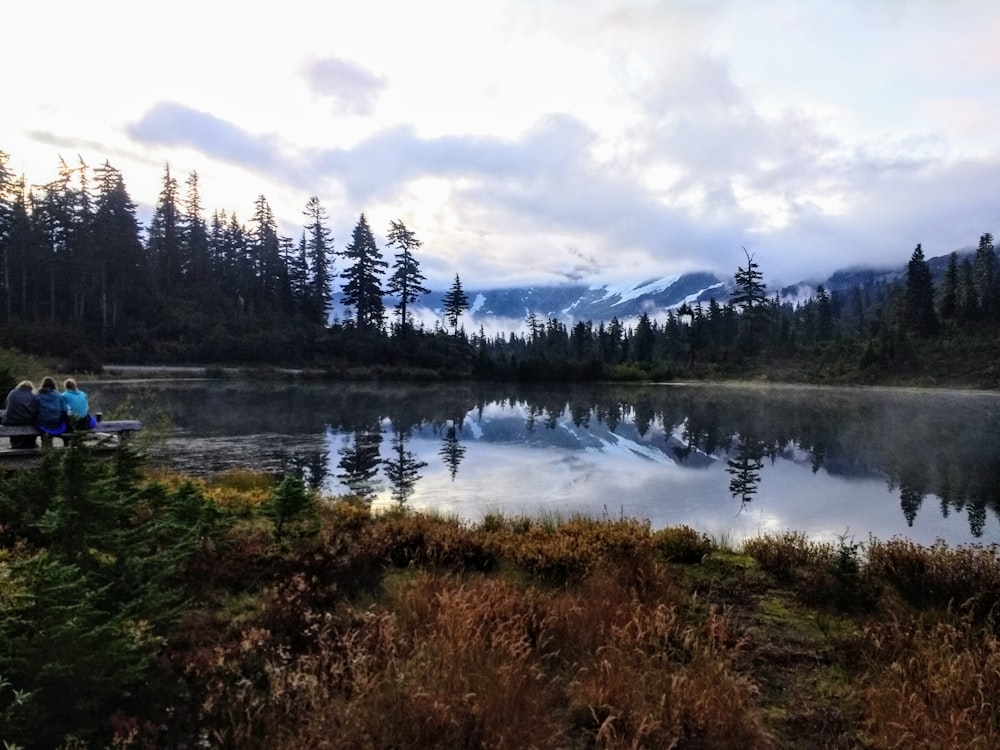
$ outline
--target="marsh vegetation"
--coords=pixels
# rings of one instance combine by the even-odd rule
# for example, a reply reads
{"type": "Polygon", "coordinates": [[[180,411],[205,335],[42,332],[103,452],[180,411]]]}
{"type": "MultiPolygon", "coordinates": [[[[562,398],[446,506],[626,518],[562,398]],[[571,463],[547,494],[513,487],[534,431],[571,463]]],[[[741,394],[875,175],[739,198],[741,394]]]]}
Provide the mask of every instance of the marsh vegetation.
{"type": "Polygon", "coordinates": [[[730,544],[683,526],[653,530],[647,522],[623,517],[488,515],[475,524],[405,509],[376,514],[360,499],[322,497],[295,478],[240,472],[202,479],[152,472],[126,450],[113,462],[96,462],[80,448],[50,453],[41,467],[4,478],[0,499],[0,740],[17,747],[516,748],[890,748],[993,747],[1000,743],[1000,713],[991,696],[1000,694],[1000,639],[996,618],[1000,589],[1000,560],[996,546],[923,546],[903,539],[817,542],[792,532],[730,544]]]}

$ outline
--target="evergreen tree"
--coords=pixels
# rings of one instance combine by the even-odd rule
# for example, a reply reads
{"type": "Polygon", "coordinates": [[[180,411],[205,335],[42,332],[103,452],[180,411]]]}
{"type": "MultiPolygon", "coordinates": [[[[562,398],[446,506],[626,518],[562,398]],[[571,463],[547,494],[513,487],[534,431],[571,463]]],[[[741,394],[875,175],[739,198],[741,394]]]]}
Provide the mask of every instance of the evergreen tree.
{"type": "Polygon", "coordinates": [[[203,208],[201,203],[198,173],[192,170],[186,181],[186,191],[180,223],[182,243],[181,264],[182,276],[195,284],[198,288],[202,288],[213,276],[209,246],[208,228],[203,215],[203,208]]]}
{"type": "Polygon", "coordinates": [[[318,503],[314,493],[309,491],[302,479],[289,475],[284,478],[279,485],[272,490],[271,496],[262,508],[263,515],[273,521],[275,540],[281,540],[286,530],[293,524],[297,524],[299,533],[314,533],[318,525],[317,520],[318,503]]]}
{"type": "Polygon", "coordinates": [[[147,247],[155,265],[154,279],[157,289],[169,295],[173,293],[182,280],[181,241],[181,216],[179,208],[178,185],[177,180],[171,175],[169,165],[165,166],[162,189],[147,232],[147,247]]]}
{"type": "Polygon", "coordinates": [[[992,234],[986,233],[981,236],[975,255],[974,265],[976,294],[980,312],[986,319],[994,319],[1000,311],[1000,306],[997,293],[997,281],[996,258],[992,234]]]}
{"type": "Polygon", "coordinates": [[[331,260],[332,242],[329,229],[325,226],[327,215],[317,196],[311,196],[303,212],[309,221],[306,227],[306,255],[311,268],[311,292],[307,306],[307,313],[312,320],[326,326],[332,300],[331,282],[333,269],[331,260]]]}
{"type": "Polygon", "coordinates": [[[13,217],[13,209],[16,192],[16,184],[13,174],[8,167],[9,155],[0,149],[0,248],[5,247],[10,235],[13,217]]]}
{"type": "Polygon", "coordinates": [[[93,241],[93,204],[89,186],[88,169],[82,158],[78,158],[77,166],[71,170],[63,165],[74,185],[70,190],[70,228],[63,271],[65,275],[62,281],[61,291],[66,302],[61,313],[77,323],[83,322],[88,309],[87,299],[93,290],[93,268],[98,250],[93,241]]]}
{"type": "Polygon", "coordinates": [[[835,326],[833,312],[830,295],[829,295],[822,284],[817,288],[816,299],[816,314],[815,325],[816,339],[821,342],[828,341],[834,337],[835,326]]]}
{"type": "Polygon", "coordinates": [[[277,233],[277,223],[266,197],[260,194],[255,202],[255,211],[252,221],[251,250],[255,265],[256,287],[256,296],[261,310],[280,310],[290,297],[287,269],[281,260],[280,239],[277,233]]]}
{"type": "Polygon", "coordinates": [[[8,166],[9,156],[6,152],[0,151],[0,265],[0,285],[0,292],[3,296],[3,302],[7,320],[10,320],[13,314],[13,301],[12,281],[15,250],[15,218],[18,202],[18,193],[17,184],[8,166]]]}
{"type": "MultiPolygon", "coordinates": [[[[538,344],[542,338],[544,331],[544,326],[536,312],[531,312],[525,317],[525,322],[527,329],[529,343],[534,346],[538,344]]],[[[455,315],[454,322],[450,323],[456,327],[459,313],[455,315]]],[[[446,314],[447,312],[447,299],[446,301],[446,314]]],[[[452,322],[450,316],[448,321],[452,322]]]]}
{"type": "Polygon", "coordinates": [[[0,256],[2,263],[0,282],[5,313],[8,320],[18,317],[25,319],[33,317],[39,281],[38,269],[43,268],[46,262],[45,241],[46,236],[43,225],[44,213],[39,202],[31,192],[26,192],[24,177],[15,180],[6,166],[7,155],[0,151],[0,256]]]}
{"type": "Polygon", "coordinates": [[[98,183],[94,221],[94,242],[101,250],[97,271],[101,329],[105,335],[117,328],[120,322],[127,319],[142,320],[144,315],[153,313],[146,306],[149,288],[144,255],[139,236],[139,223],[135,215],[136,207],[129,195],[120,172],[107,162],[96,171],[98,183]]]}
{"type": "Polygon", "coordinates": [[[32,213],[33,221],[40,231],[38,253],[33,270],[32,311],[32,317],[44,316],[50,321],[54,322],[62,317],[60,307],[65,305],[67,280],[72,271],[74,252],[74,241],[78,226],[76,218],[77,195],[73,185],[73,170],[60,158],[59,177],[42,187],[42,197],[32,213]]]}
{"type": "Polygon", "coordinates": [[[924,257],[920,243],[915,248],[908,265],[905,288],[903,320],[906,329],[923,336],[929,336],[938,332],[938,323],[934,306],[934,292],[933,281],[929,266],[924,257]]]}
{"type": "Polygon", "coordinates": [[[963,323],[975,320],[980,317],[980,311],[975,282],[975,274],[971,260],[967,256],[958,267],[958,285],[956,295],[956,305],[955,316],[956,320],[963,323]]]}
{"type": "Polygon", "coordinates": [[[389,279],[387,287],[388,293],[397,296],[398,302],[395,311],[400,320],[400,334],[405,335],[408,325],[408,306],[418,300],[420,296],[430,291],[421,284],[426,278],[420,273],[418,260],[413,256],[413,251],[420,247],[422,243],[401,221],[392,221],[388,235],[388,245],[398,249],[393,266],[393,272],[389,279]]]}
{"type": "Polygon", "coordinates": [[[26,317],[28,306],[30,263],[36,238],[35,227],[29,214],[27,199],[24,192],[24,181],[22,177],[18,184],[18,190],[14,198],[8,234],[2,248],[2,277],[6,317],[9,322],[17,314],[26,317]]]}
{"type": "Polygon", "coordinates": [[[746,268],[738,267],[734,277],[736,290],[731,300],[732,304],[740,310],[743,323],[744,347],[747,353],[753,354],[757,350],[759,335],[767,311],[765,292],[766,288],[759,266],[754,260],[754,256],[743,247],[747,260],[746,268]]]}
{"type": "Polygon", "coordinates": [[[312,287],[309,273],[307,236],[304,229],[296,248],[291,238],[282,238],[282,256],[288,271],[289,284],[294,310],[304,315],[310,320],[314,321],[312,287]]]}
{"type": "Polygon", "coordinates": [[[351,243],[347,246],[343,254],[348,266],[340,276],[344,279],[342,303],[355,308],[355,326],[361,332],[381,331],[384,324],[384,305],[381,277],[384,270],[388,265],[383,259],[363,213],[353,231],[351,243]]]}
{"type": "Polygon", "coordinates": [[[592,323],[580,321],[574,325],[570,335],[570,349],[574,357],[578,361],[586,361],[592,358],[594,350],[594,335],[592,323]]]}
{"type": "Polygon", "coordinates": [[[229,271],[232,288],[235,290],[235,296],[238,313],[243,313],[253,310],[254,271],[252,257],[249,248],[250,243],[247,232],[244,226],[238,219],[236,213],[231,213],[224,232],[222,249],[224,254],[224,265],[229,271]]]}
{"type": "Polygon", "coordinates": [[[959,284],[959,275],[958,256],[956,252],[952,252],[949,257],[948,264],[942,282],[941,295],[939,305],[939,313],[942,319],[947,320],[953,318],[956,313],[959,284]]]}
{"type": "Polygon", "coordinates": [[[451,326],[456,336],[458,332],[458,323],[463,312],[469,309],[469,301],[464,291],[458,274],[456,274],[454,281],[449,290],[445,295],[443,299],[443,309],[447,320],[451,326]]]}
{"type": "Polygon", "coordinates": [[[624,355],[624,329],[617,317],[613,317],[612,321],[607,327],[603,327],[603,321],[599,328],[598,337],[602,360],[606,364],[620,364],[624,355]]]}
{"type": "Polygon", "coordinates": [[[637,361],[646,364],[652,363],[653,358],[653,352],[655,341],[655,333],[653,325],[647,313],[644,311],[637,324],[634,336],[634,356],[637,361]]]}

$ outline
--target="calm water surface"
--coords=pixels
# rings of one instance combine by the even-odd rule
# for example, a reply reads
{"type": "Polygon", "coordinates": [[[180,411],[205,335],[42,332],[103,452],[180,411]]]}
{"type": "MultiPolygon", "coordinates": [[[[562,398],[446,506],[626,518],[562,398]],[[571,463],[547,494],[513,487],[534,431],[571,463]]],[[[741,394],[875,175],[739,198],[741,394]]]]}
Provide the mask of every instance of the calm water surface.
{"type": "Polygon", "coordinates": [[[821,539],[904,536],[928,544],[939,538],[953,544],[1000,542],[1000,396],[995,394],[856,389],[666,385],[532,387],[490,384],[413,385],[256,383],[176,380],[84,383],[94,408],[144,419],[150,459],[198,475],[243,468],[296,473],[327,494],[363,492],[376,506],[400,502],[477,521],[486,513],[626,516],[648,520],[654,528],[682,524],[731,540],[790,529],[821,539]]]}

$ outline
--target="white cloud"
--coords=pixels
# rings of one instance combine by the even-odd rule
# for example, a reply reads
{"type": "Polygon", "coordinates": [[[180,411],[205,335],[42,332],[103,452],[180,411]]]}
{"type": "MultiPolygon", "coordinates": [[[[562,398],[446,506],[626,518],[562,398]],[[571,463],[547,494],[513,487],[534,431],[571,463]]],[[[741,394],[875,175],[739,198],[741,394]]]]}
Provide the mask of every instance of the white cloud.
{"type": "Polygon", "coordinates": [[[37,184],[53,178],[58,160],[80,154],[92,167],[108,159],[123,172],[133,198],[143,205],[155,201],[165,162],[177,176],[198,170],[205,205],[247,216],[258,193],[267,196],[288,234],[297,234],[305,199],[316,193],[327,207],[335,237],[342,243],[362,210],[377,233],[393,219],[402,218],[423,239],[423,264],[430,283],[445,287],[457,271],[467,288],[552,281],[623,282],[699,269],[729,273],[741,259],[740,245],[751,247],[775,284],[862,262],[904,263],[917,241],[932,255],[970,244],[984,231],[997,232],[996,184],[1000,159],[1000,8],[988,0],[843,2],[586,0],[539,3],[377,0],[349,7],[292,0],[260,14],[233,3],[178,2],[170,11],[136,15],[135,5],[107,0],[93,7],[56,0],[43,6],[22,4],[7,10],[8,29],[45,29],[47,34],[9,33],[7,58],[30,61],[30,74],[7,77],[0,143],[15,169],[37,184]]]}

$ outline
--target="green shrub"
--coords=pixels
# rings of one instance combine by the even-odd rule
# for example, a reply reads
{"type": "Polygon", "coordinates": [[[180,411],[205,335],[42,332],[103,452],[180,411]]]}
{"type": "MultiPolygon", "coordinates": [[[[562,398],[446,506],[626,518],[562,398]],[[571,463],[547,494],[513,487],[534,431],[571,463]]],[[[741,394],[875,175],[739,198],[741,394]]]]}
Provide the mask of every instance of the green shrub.
{"type": "Polygon", "coordinates": [[[917,606],[960,607],[972,611],[981,616],[1000,611],[1000,545],[969,545],[952,548],[941,540],[928,548],[906,539],[894,539],[887,542],[872,541],[868,553],[868,563],[871,574],[884,579],[893,586],[908,600],[917,606]]]}
{"type": "Polygon", "coordinates": [[[275,539],[280,540],[289,526],[294,523],[299,534],[315,533],[318,529],[317,501],[314,493],[309,490],[301,479],[290,475],[285,477],[274,490],[270,499],[262,508],[262,513],[274,523],[275,539]]]}
{"type": "Polygon", "coordinates": [[[680,526],[661,529],[653,533],[652,541],[655,551],[671,562],[683,563],[688,564],[701,562],[705,555],[710,553],[714,548],[713,542],[707,535],[699,533],[687,526],[680,526]]]}
{"type": "Polygon", "coordinates": [[[744,552],[754,558],[762,569],[785,581],[792,580],[798,572],[810,567],[825,566],[831,562],[833,552],[830,545],[811,541],[803,532],[789,532],[777,535],[767,535],[747,540],[744,544],[744,552]]]}

